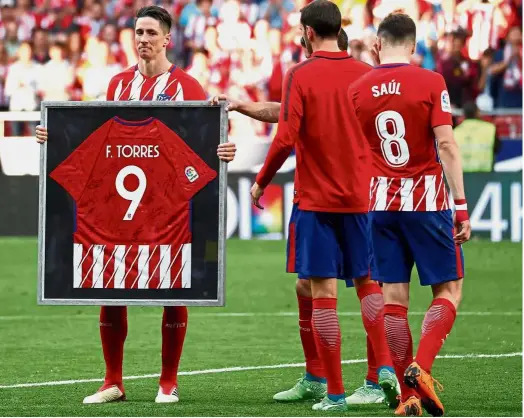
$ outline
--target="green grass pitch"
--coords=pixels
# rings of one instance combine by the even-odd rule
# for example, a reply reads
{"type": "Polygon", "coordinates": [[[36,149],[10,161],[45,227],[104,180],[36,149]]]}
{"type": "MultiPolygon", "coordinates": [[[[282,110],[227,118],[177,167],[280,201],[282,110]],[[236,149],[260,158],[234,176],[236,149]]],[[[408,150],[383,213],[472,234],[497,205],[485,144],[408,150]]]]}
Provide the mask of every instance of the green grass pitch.
{"type": "MultiPolygon", "coordinates": [[[[160,336],[161,308],[129,308],[129,331],[125,353],[124,375],[138,378],[124,381],[129,401],[104,405],[81,405],[82,398],[99,388],[100,382],[77,382],[77,380],[102,378],[104,369],[99,339],[98,307],[44,307],[36,305],[37,245],[35,239],[0,239],[0,416],[312,416],[311,403],[285,405],[273,403],[272,395],[277,391],[289,388],[301,376],[303,368],[292,364],[303,362],[298,333],[293,277],[284,272],[285,244],[281,242],[229,240],[227,246],[227,288],[225,308],[191,308],[181,371],[195,373],[179,376],[181,400],[179,404],[157,405],[153,402],[158,388],[156,375],[160,369],[160,336]],[[16,384],[47,383],[36,387],[9,387],[16,384]],[[54,385],[48,382],[71,380],[72,384],[54,385]]],[[[434,367],[434,376],[446,387],[441,396],[448,416],[522,416],[522,244],[477,241],[465,244],[466,274],[463,302],[455,326],[442,351],[434,367]]],[[[365,375],[365,334],[358,314],[359,306],[354,290],[341,287],[339,295],[344,360],[360,360],[344,364],[343,372],[347,393],[361,385],[365,375]]],[[[430,302],[430,290],[414,285],[410,306],[412,330],[417,344],[424,312],[430,302]]],[[[349,408],[348,416],[392,416],[392,411],[381,405],[349,408]]]]}

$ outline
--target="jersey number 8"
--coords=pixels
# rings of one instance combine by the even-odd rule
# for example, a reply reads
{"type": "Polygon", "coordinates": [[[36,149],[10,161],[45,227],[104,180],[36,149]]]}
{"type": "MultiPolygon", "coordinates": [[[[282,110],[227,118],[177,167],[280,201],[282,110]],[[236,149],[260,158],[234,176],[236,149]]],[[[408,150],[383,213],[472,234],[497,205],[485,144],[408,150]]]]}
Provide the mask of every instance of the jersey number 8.
{"type": "Polygon", "coordinates": [[[143,170],[137,166],[133,165],[123,167],[117,174],[115,181],[116,190],[121,197],[131,202],[123,219],[125,221],[132,220],[146,189],[147,183],[147,179],[143,170]],[[124,184],[124,180],[129,175],[135,175],[138,179],[139,183],[137,189],[133,191],[127,189],[124,184]]]}
{"type": "Polygon", "coordinates": [[[401,167],[407,164],[410,156],[408,144],[404,138],[405,134],[405,124],[403,118],[398,112],[389,110],[381,113],[377,116],[375,122],[377,134],[381,140],[381,147],[383,155],[387,163],[393,167],[401,167]],[[392,133],[387,129],[391,127],[392,133]]]}

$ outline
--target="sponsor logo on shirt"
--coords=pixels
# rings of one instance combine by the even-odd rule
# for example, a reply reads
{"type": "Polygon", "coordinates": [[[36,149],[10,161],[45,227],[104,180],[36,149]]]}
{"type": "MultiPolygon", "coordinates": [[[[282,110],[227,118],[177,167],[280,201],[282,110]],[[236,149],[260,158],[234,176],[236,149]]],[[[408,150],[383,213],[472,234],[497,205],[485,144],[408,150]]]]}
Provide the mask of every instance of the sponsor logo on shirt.
{"type": "Polygon", "coordinates": [[[194,167],[190,166],[189,166],[185,168],[185,174],[188,181],[192,183],[198,179],[199,177],[199,176],[194,167]]]}
{"type": "Polygon", "coordinates": [[[450,101],[449,94],[447,90],[443,90],[441,94],[441,105],[442,111],[450,113],[452,112],[451,110],[451,106],[450,101]]]}
{"type": "Polygon", "coordinates": [[[171,100],[171,96],[168,95],[163,93],[161,93],[157,95],[157,100],[160,101],[169,101],[171,100]]]}

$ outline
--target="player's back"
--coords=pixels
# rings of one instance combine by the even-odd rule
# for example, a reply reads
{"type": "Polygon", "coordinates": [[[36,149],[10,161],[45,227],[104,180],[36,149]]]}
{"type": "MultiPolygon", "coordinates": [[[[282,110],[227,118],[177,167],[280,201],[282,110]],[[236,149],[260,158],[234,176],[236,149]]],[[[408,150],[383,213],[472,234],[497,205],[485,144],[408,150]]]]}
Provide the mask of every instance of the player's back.
{"type": "MultiPolygon", "coordinates": [[[[313,54],[311,58],[293,68],[290,78],[295,78],[303,99],[303,118],[301,124],[300,140],[296,143],[297,169],[300,180],[299,203],[300,209],[331,212],[366,212],[368,205],[368,192],[369,176],[366,176],[366,167],[369,154],[359,129],[355,129],[358,125],[354,113],[348,109],[347,90],[349,85],[371,69],[371,67],[350,57],[346,52],[330,52],[320,51],[313,54]]],[[[286,117],[286,105],[284,101],[284,117],[286,117]]]]}
{"type": "Polygon", "coordinates": [[[447,196],[442,168],[439,161],[433,129],[437,126],[451,123],[451,108],[445,83],[441,75],[409,64],[391,64],[377,67],[353,84],[349,91],[358,119],[371,148],[373,163],[370,210],[430,211],[447,209],[447,196]]]}

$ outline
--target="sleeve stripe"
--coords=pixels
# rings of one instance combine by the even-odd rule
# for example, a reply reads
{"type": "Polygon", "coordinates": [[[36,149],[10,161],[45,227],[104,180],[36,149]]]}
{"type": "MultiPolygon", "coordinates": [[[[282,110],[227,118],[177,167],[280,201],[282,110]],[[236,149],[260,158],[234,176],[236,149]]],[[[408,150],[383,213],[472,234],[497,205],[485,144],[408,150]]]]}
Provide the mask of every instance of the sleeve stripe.
{"type": "Polygon", "coordinates": [[[289,75],[284,91],[285,98],[284,105],[284,111],[283,115],[284,121],[287,121],[288,119],[289,103],[290,91],[294,75],[297,70],[312,62],[318,58],[309,58],[299,64],[289,71],[289,75]]]}

